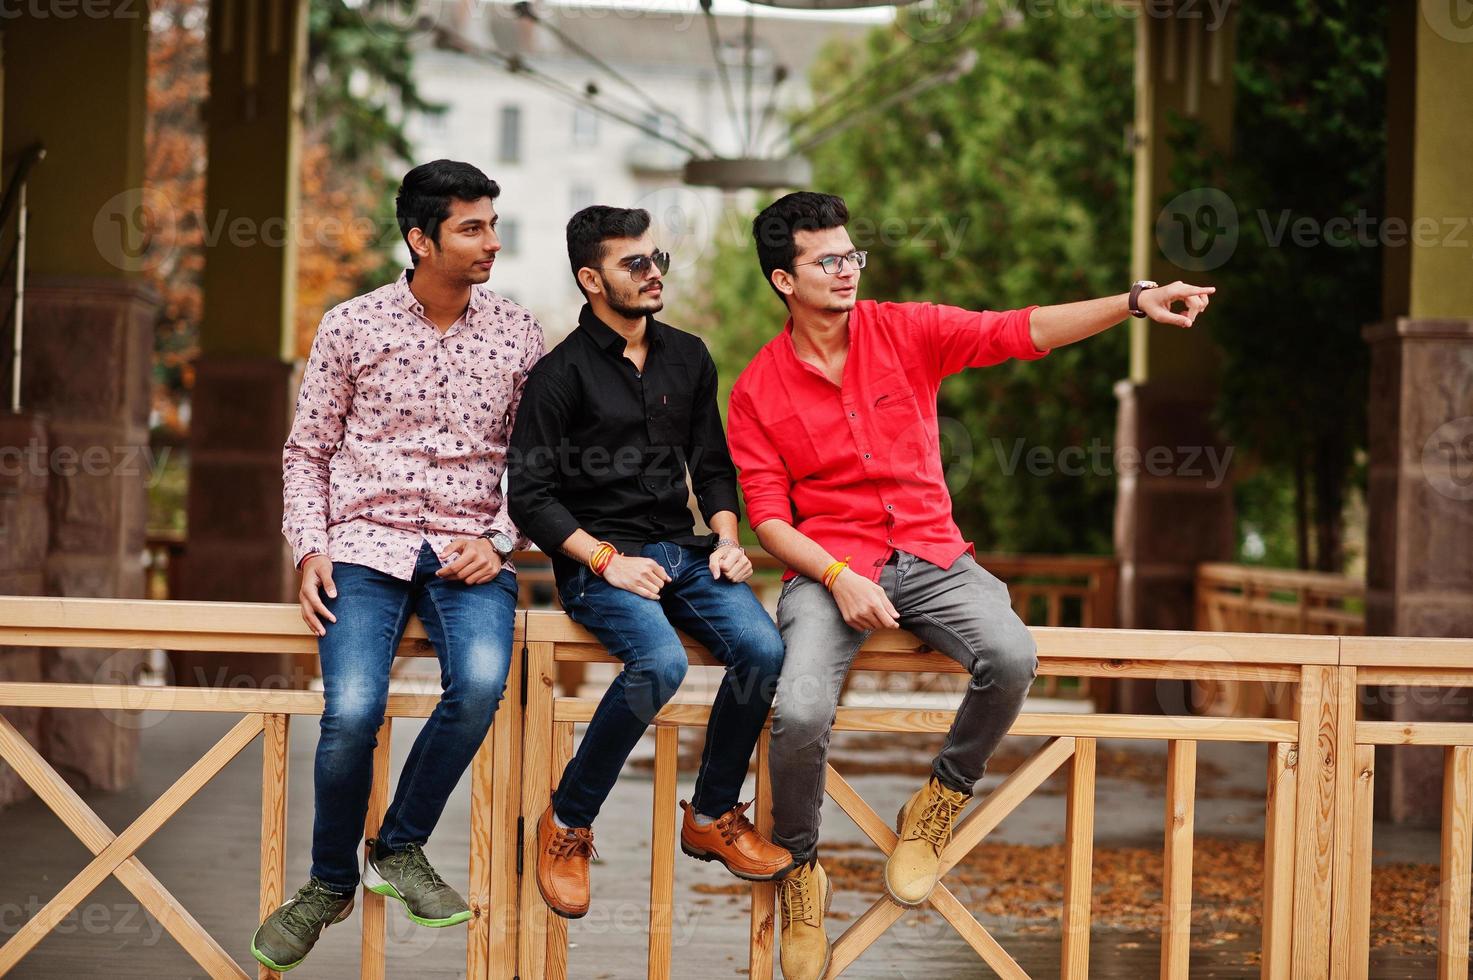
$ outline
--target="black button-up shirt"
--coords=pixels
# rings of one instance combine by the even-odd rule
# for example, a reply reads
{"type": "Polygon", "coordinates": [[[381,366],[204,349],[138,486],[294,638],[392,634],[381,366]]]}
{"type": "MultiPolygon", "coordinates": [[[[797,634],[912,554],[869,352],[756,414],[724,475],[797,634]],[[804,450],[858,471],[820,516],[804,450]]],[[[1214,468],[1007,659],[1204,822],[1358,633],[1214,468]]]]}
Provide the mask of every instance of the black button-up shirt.
{"type": "Polygon", "coordinates": [[[584,305],[577,329],[537,363],[528,375],[513,430],[508,468],[510,514],[517,527],[551,557],[560,582],[579,566],[560,552],[561,544],[579,527],[627,554],[655,541],[670,541],[697,547],[712,547],[715,535],[696,536],[688,503],[687,466],[701,513],[707,523],[719,511],[739,512],[735,474],[717,406],[717,370],[702,339],[647,317],[647,354],[642,372],[624,356],[625,340],[584,305]]]}

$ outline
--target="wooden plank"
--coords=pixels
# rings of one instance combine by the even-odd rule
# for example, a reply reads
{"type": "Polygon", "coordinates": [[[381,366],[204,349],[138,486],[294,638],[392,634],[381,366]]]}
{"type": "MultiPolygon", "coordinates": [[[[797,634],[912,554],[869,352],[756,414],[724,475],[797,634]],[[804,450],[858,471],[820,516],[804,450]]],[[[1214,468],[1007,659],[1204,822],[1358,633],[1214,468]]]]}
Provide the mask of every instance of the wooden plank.
{"type": "Polygon", "coordinates": [[[1355,748],[1354,827],[1350,844],[1351,858],[1350,893],[1351,907],[1346,927],[1351,931],[1347,961],[1334,975],[1356,980],[1365,980],[1369,975],[1372,879],[1375,746],[1363,745],[1355,748]]]}
{"type": "Polygon", "coordinates": [[[467,935],[467,980],[489,980],[491,974],[489,957],[497,924],[491,899],[492,883],[492,855],[499,849],[492,828],[496,791],[494,766],[496,727],[511,714],[504,702],[497,710],[493,725],[474,756],[470,767],[471,781],[471,808],[469,820],[469,858],[467,902],[472,912],[467,935]]]}
{"type": "MultiPolygon", "coordinates": [[[[324,696],[321,692],[232,688],[152,687],[116,684],[85,684],[30,682],[0,682],[0,704],[13,706],[129,710],[188,711],[221,713],[303,714],[320,716],[324,708],[324,696]]],[[[439,699],[439,695],[389,694],[385,717],[429,717],[439,699]]]]}
{"type": "Polygon", "coordinates": [[[1285,742],[1269,745],[1266,805],[1261,977],[1265,980],[1275,980],[1289,975],[1291,968],[1295,855],[1295,824],[1297,809],[1297,775],[1298,749],[1295,743],[1285,742]]]}
{"type": "Polygon", "coordinates": [[[1373,667],[1358,666],[1356,670],[1358,685],[1463,687],[1473,686],[1473,669],[1460,670],[1450,669],[1442,670],[1411,668],[1373,667]]]}
{"type": "Polygon", "coordinates": [[[1091,930],[1092,882],[1092,859],[1094,844],[1096,745],[1095,739],[1082,738],[1075,741],[1067,799],[1065,838],[1066,855],[1062,923],[1062,955],[1061,976],[1067,980],[1087,980],[1089,973],[1089,946],[1091,930]]]}
{"type": "Polygon", "coordinates": [[[1165,825],[1162,883],[1164,912],[1161,965],[1161,977],[1166,980],[1188,976],[1190,955],[1196,754],[1196,742],[1176,739],[1168,744],[1165,825]]]}
{"type": "MultiPolygon", "coordinates": [[[[288,785],[289,714],[270,714],[263,717],[263,756],[258,921],[263,921],[284,902],[286,829],[288,785]]],[[[258,963],[258,979],[279,978],[280,973],[258,963]]]]}
{"type": "Polygon", "coordinates": [[[1296,864],[1294,910],[1293,978],[1299,980],[1329,976],[1331,903],[1337,746],[1334,668],[1306,665],[1300,685],[1296,833],[1296,864]]]}
{"type": "Polygon", "coordinates": [[[1340,639],[1342,654],[1341,663],[1346,666],[1419,669],[1473,669],[1473,639],[1405,637],[1371,637],[1345,636],[1340,639]]]}
{"type": "MultiPolygon", "coordinates": [[[[0,714],[0,756],[56,815],[93,855],[99,855],[116,838],[110,829],[4,716],[0,714]]],[[[115,875],[181,946],[213,977],[235,977],[246,980],[246,975],[229,955],[136,857],[131,856],[114,870],[115,875]]]]}
{"type": "Polygon", "coordinates": [[[1441,842],[1441,876],[1439,888],[1440,911],[1438,972],[1439,980],[1465,980],[1469,975],[1470,884],[1473,879],[1473,746],[1451,746],[1445,752],[1441,842]]]}
{"type": "MultiPolygon", "coordinates": [[[[1337,637],[1282,634],[1202,633],[1191,631],[1099,629],[1036,627],[1029,629],[1038,644],[1040,659],[1051,657],[1233,663],[1286,664],[1338,664],[1339,649],[1337,637]]],[[[527,627],[528,639],[558,644],[560,659],[581,657],[571,649],[563,651],[564,644],[594,652],[598,645],[592,635],[575,624],[560,612],[531,610],[527,627]]],[[[912,635],[899,629],[874,632],[863,648],[865,652],[911,653],[925,646],[912,635]]],[[[606,654],[598,658],[616,662],[606,654]]],[[[686,637],[687,647],[697,646],[686,637]]],[[[855,667],[865,658],[862,652],[855,667]]]]}
{"type": "MultiPolygon", "coordinates": [[[[249,714],[238,722],[120,834],[111,841],[66,885],[16,931],[0,949],[0,977],[14,969],[20,960],[65,919],[67,915],[140,847],[171,817],[262,731],[262,717],[249,714]]],[[[193,955],[202,945],[190,937],[185,949],[193,955]]],[[[244,972],[232,964],[233,969],[221,975],[244,977],[244,972]]]]}
{"type": "Polygon", "coordinates": [[[671,973],[671,956],[674,872],[674,860],[676,841],[676,785],[679,729],[672,726],[659,726],[656,731],[655,767],[653,785],[651,852],[650,916],[647,976],[652,980],[669,980],[671,973]]]}
{"type": "MultiPolygon", "coordinates": [[[[1192,716],[1126,715],[1068,715],[1052,713],[1026,713],[1019,715],[1009,734],[1030,736],[1151,739],[1166,740],[1185,737],[1198,741],[1276,742],[1296,739],[1298,723],[1286,720],[1192,716]]],[[[833,729],[839,731],[943,733],[949,730],[954,716],[951,710],[853,707],[839,707],[833,729]]],[[[668,703],[656,716],[656,723],[685,726],[705,725],[710,713],[709,705],[680,701],[668,703]]],[[[558,697],[554,711],[555,720],[587,723],[596,709],[596,702],[558,697]]]]}
{"type": "MultiPolygon", "coordinates": [[[[752,884],[749,951],[749,977],[753,980],[773,980],[774,972],[775,908],[776,884],[769,882],[758,882],[752,884]]],[[[771,786],[769,764],[770,732],[764,730],[759,737],[756,752],[756,793],[753,807],[755,828],[764,838],[771,839],[773,824],[771,786]]]]}
{"type": "MultiPolygon", "coordinates": [[[[361,887],[362,909],[362,933],[360,943],[360,980],[384,980],[386,968],[385,963],[386,917],[385,897],[361,887]]],[[[391,754],[392,718],[385,717],[376,735],[376,744],[372,761],[372,781],[364,828],[365,838],[378,836],[389,801],[389,773],[391,754]]]]}
{"type": "Polygon", "coordinates": [[[552,789],[553,743],[553,686],[555,682],[554,646],[548,642],[532,641],[537,613],[528,615],[527,637],[526,705],[523,717],[522,777],[521,812],[524,828],[522,852],[523,872],[520,889],[520,913],[518,929],[518,967],[520,980],[545,980],[551,912],[542,898],[536,882],[537,828],[540,817],[550,804],[552,789]]]}
{"type": "Polygon", "coordinates": [[[1465,722],[1397,722],[1361,721],[1356,724],[1355,741],[1360,744],[1387,745],[1431,745],[1436,746],[1473,745],[1473,725],[1465,722]]]}
{"type": "Polygon", "coordinates": [[[1332,893],[1330,932],[1330,970],[1333,977],[1347,976],[1351,954],[1351,918],[1354,902],[1352,893],[1353,861],[1352,841],[1355,833],[1356,780],[1357,745],[1355,740],[1358,693],[1355,667],[1336,668],[1334,695],[1336,749],[1334,812],[1334,856],[1332,866],[1332,893]]]}
{"type": "MultiPolygon", "coordinates": [[[[967,943],[1003,980],[1028,980],[1028,974],[991,934],[950,891],[938,883],[928,903],[950,923],[967,943]]],[[[830,976],[836,975],[831,971],[830,976]]]]}
{"type": "MultiPolygon", "coordinates": [[[[568,972],[568,920],[551,913],[547,918],[547,939],[546,974],[547,980],[566,980],[568,972]]],[[[551,765],[551,786],[559,785],[564,770],[571,760],[574,748],[574,726],[570,723],[555,723],[553,727],[551,765]]]]}
{"type": "MultiPolygon", "coordinates": [[[[492,727],[493,751],[492,774],[495,782],[490,795],[491,887],[489,910],[494,917],[489,940],[488,973],[491,980],[516,975],[517,968],[521,881],[518,872],[521,857],[516,848],[518,821],[522,809],[521,791],[523,734],[521,642],[516,639],[503,700],[492,727]]],[[[524,634],[525,612],[517,617],[517,635],[524,634]]]]}
{"type": "Polygon", "coordinates": [[[877,814],[832,766],[826,764],[825,791],[870,839],[888,856],[899,842],[897,832],[877,814]]]}

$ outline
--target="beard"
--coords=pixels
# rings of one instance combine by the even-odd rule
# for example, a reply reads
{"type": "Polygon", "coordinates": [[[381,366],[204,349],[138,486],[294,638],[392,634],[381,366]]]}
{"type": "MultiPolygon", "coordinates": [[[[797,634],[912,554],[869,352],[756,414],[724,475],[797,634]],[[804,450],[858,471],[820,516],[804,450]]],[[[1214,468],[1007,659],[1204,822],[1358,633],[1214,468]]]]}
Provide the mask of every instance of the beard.
{"type": "Polygon", "coordinates": [[[603,283],[609,307],[617,314],[631,320],[660,312],[663,308],[663,298],[652,297],[644,292],[644,286],[633,288],[626,292],[619,292],[613,289],[610,281],[605,277],[603,283]]]}

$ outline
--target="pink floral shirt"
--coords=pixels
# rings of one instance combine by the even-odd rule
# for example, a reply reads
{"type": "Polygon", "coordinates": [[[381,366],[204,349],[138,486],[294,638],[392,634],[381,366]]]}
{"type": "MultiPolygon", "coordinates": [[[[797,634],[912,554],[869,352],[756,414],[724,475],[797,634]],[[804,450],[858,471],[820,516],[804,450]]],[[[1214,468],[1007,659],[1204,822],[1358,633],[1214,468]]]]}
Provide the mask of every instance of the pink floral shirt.
{"type": "Polygon", "coordinates": [[[510,520],[501,488],[511,430],[527,373],[545,351],[542,328],[529,311],[482,286],[475,286],[466,313],[442,335],[429,320],[409,287],[410,269],[399,280],[334,307],[324,317],[315,336],[300,389],[294,421],[284,449],[284,532],[298,565],[311,552],[325,553],[331,560],[365,565],[400,579],[410,580],[423,541],[440,552],[456,538],[503,531],[521,548],[529,544],[510,520]]]}

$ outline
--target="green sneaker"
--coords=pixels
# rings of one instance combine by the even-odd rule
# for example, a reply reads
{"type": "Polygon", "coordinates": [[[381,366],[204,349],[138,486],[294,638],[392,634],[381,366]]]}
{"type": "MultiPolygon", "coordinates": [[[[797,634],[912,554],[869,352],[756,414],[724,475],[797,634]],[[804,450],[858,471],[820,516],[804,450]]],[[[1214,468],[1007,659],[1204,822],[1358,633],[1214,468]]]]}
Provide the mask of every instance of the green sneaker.
{"type": "Polygon", "coordinates": [[[354,895],[341,893],[331,890],[314,876],[289,900],[276,909],[259,927],[252,939],[251,952],[259,962],[274,970],[287,971],[299,965],[316,943],[323,929],[347,918],[353,909],[354,895]]]}
{"type": "Polygon", "coordinates": [[[432,927],[445,927],[465,922],[472,917],[472,912],[463,898],[441,878],[428,861],[420,845],[410,844],[403,850],[390,853],[381,859],[375,859],[377,841],[370,838],[362,877],[364,885],[371,891],[397,900],[405,907],[410,919],[419,924],[432,927]]]}

